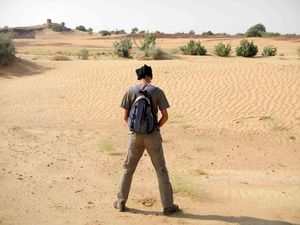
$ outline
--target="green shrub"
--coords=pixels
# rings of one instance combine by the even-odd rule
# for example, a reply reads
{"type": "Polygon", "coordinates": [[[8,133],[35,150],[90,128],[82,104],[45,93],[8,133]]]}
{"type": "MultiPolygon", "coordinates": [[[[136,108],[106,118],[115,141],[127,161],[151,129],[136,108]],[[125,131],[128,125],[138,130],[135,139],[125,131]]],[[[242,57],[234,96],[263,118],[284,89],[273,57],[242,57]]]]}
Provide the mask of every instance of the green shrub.
{"type": "Polygon", "coordinates": [[[145,33],[143,41],[142,40],[140,50],[146,50],[150,48],[155,46],[156,44],[156,34],[147,32],[148,33],[145,33]]]}
{"type": "Polygon", "coordinates": [[[206,50],[204,46],[202,46],[200,41],[195,42],[194,40],[190,40],[190,41],[187,45],[183,46],[180,47],[180,51],[181,50],[183,54],[188,55],[204,55],[206,54],[206,50]]]}
{"type": "Polygon", "coordinates": [[[249,42],[248,40],[244,39],[240,41],[240,46],[236,48],[236,54],[239,56],[248,57],[252,57],[256,55],[258,51],[258,47],[255,45],[254,45],[253,41],[249,42]]]}
{"type": "Polygon", "coordinates": [[[122,57],[129,58],[131,56],[130,52],[132,48],[132,40],[128,38],[124,37],[126,38],[121,39],[120,41],[114,42],[113,47],[114,45],[114,53],[119,56],[122,57]]]}
{"type": "Polygon", "coordinates": [[[139,51],[135,54],[135,58],[140,59],[150,59],[154,60],[167,59],[171,59],[172,57],[170,54],[162,50],[161,48],[157,47],[156,46],[156,34],[159,34],[157,33],[151,33],[147,32],[146,34],[145,32],[144,38],[141,42],[141,47],[139,47],[139,51]]]}
{"type": "Polygon", "coordinates": [[[78,26],[74,29],[86,32],[87,31],[85,27],[82,25],[78,26]]]}
{"type": "Polygon", "coordinates": [[[277,52],[277,48],[271,45],[264,47],[262,55],[265,56],[275,56],[277,52]]]}
{"type": "Polygon", "coordinates": [[[221,42],[217,44],[214,48],[214,54],[216,54],[218,56],[225,57],[230,56],[231,52],[231,45],[229,44],[226,45],[221,42]]]}
{"type": "Polygon", "coordinates": [[[8,34],[0,34],[0,66],[8,65],[15,57],[15,48],[12,40],[12,36],[8,34]]]}
{"type": "Polygon", "coordinates": [[[98,32],[103,36],[108,36],[112,34],[107,30],[103,30],[98,32]]]}
{"type": "Polygon", "coordinates": [[[79,53],[78,54],[78,58],[82,60],[87,60],[89,57],[89,51],[86,49],[80,49],[79,53]]]}

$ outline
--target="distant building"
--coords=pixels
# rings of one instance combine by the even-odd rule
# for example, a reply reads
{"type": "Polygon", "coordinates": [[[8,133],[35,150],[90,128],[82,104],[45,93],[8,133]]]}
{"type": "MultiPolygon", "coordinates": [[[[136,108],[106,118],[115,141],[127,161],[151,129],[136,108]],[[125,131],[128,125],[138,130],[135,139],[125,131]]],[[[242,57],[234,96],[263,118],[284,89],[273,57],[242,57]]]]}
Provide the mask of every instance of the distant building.
{"type": "Polygon", "coordinates": [[[46,24],[48,28],[51,28],[52,27],[52,23],[51,19],[47,19],[47,23],[46,24]]]}
{"type": "MultiPolygon", "coordinates": [[[[35,38],[36,33],[42,31],[47,28],[50,28],[50,30],[53,26],[54,25],[58,23],[52,23],[51,19],[47,19],[47,20],[46,24],[34,26],[23,27],[7,28],[9,27],[1,28],[0,29],[0,33],[11,33],[13,36],[13,38],[35,38]]],[[[63,27],[63,31],[71,31],[71,29],[66,27],[63,27]]]]}
{"type": "Polygon", "coordinates": [[[13,36],[13,38],[35,38],[36,32],[42,31],[46,28],[45,27],[44,25],[38,25],[36,26],[20,27],[10,28],[6,28],[0,29],[0,33],[11,33],[13,36]]]}

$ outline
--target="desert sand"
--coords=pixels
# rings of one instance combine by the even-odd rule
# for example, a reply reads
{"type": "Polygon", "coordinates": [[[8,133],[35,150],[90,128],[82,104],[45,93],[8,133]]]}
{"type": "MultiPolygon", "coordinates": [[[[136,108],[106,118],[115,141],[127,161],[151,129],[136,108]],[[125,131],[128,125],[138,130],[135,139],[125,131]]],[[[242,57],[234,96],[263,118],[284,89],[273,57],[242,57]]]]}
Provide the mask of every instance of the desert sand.
{"type": "MultiPolygon", "coordinates": [[[[148,61],[115,58],[111,55],[113,39],[84,35],[79,32],[68,35],[59,34],[48,31],[39,35],[36,39],[14,39],[19,59],[12,65],[0,70],[0,225],[72,224],[95,225],[186,224],[221,225],[226,224],[249,225],[283,225],[300,224],[300,60],[296,53],[300,39],[264,38],[252,38],[261,50],[265,45],[272,44],[278,47],[278,54],[274,57],[243,58],[234,56],[222,58],[211,55],[199,57],[177,55],[174,60],[148,61]],[[163,138],[164,152],[174,191],[175,202],[184,210],[173,216],[163,217],[155,172],[145,151],[135,173],[128,202],[129,212],[119,213],[111,205],[115,199],[126,150],[128,131],[120,104],[124,91],[137,82],[134,70],[145,63],[152,66],[154,75],[153,84],[159,86],[165,91],[170,103],[169,120],[161,130],[163,138]],[[74,55],[80,48],[88,48],[93,55],[89,60],[78,60],[74,55]],[[73,60],[67,61],[54,61],[50,58],[56,54],[66,54],[73,60]]],[[[210,54],[214,45],[220,41],[231,43],[234,50],[241,38],[204,38],[200,39],[210,54]]],[[[189,41],[189,39],[157,39],[158,46],[171,51],[189,41]]]]}

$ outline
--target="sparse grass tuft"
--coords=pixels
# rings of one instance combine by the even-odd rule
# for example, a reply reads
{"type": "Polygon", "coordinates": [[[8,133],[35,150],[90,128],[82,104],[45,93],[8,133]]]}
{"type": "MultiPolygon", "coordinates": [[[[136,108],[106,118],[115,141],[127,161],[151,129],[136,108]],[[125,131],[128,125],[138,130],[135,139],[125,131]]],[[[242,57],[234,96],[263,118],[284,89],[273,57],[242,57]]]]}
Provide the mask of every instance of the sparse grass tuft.
{"type": "Polygon", "coordinates": [[[288,130],[288,127],[283,124],[280,120],[279,118],[275,117],[267,116],[269,117],[262,117],[259,119],[267,122],[267,124],[271,130],[277,131],[281,131],[288,130]]]}
{"type": "Polygon", "coordinates": [[[110,153],[114,152],[114,146],[112,141],[109,137],[108,139],[105,139],[101,140],[100,145],[99,143],[100,147],[100,150],[105,153],[110,153]]]}
{"type": "Polygon", "coordinates": [[[193,144],[193,148],[198,151],[202,150],[206,149],[205,148],[204,144],[200,141],[197,141],[193,144]]]}
{"type": "Polygon", "coordinates": [[[179,123],[183,120],[183,116],[179,114],[170,112],[169,114],[169,118],[168,123],[170,124],[179,123]]]}
{"type": "Polygon", "coordinates": [[[82,60],[87,60],[89,57],[89,51],[86,49],[80,49],[79,53],[78,54],[78,58],[82,60]]]}
{"type": "Polygon", "coordinates": [[[178,193],[179,192],[184,193],[190,197],[193,198],[200,198],[204,197],[203,194],[200,189],[198,184],[195,183],[192,178],[189,177],[185,175],[178,176],[180,175],[176,175],[171,177],[173,188],[174,193],[178,193]]]}
{"type": "Polygon", "coordinates": [[[296,140],[296,137],[294,135],[290,135],[288,138],[292,140],[296,140]]]}
{"type": "Polygon", "coordinates": [[[69,57],[59,54],[54,56],[50,59],[52,60],[57,61],[67,61],[71,59],[67,58],[69,57]]]}

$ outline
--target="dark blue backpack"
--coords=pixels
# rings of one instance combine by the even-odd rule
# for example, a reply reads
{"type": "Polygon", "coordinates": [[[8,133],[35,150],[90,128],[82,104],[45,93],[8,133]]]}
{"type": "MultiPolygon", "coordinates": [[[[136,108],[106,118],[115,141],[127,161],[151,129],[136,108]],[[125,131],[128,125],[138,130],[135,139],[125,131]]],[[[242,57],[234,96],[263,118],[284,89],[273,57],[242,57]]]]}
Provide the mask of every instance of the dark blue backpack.
{"type": "Polygon", "coordinates": [[[131,107],[128,120],[128,125],[131,132],[142,134],[151,133],[154,129],[157,124],[157,121],[156,114],[153,109],[151,96],[157,88],[153,85],[149,85],[146,90],[140,90],[137,85],[130,90],[137,95],[137,97],[135,101],[131,107]]]}

